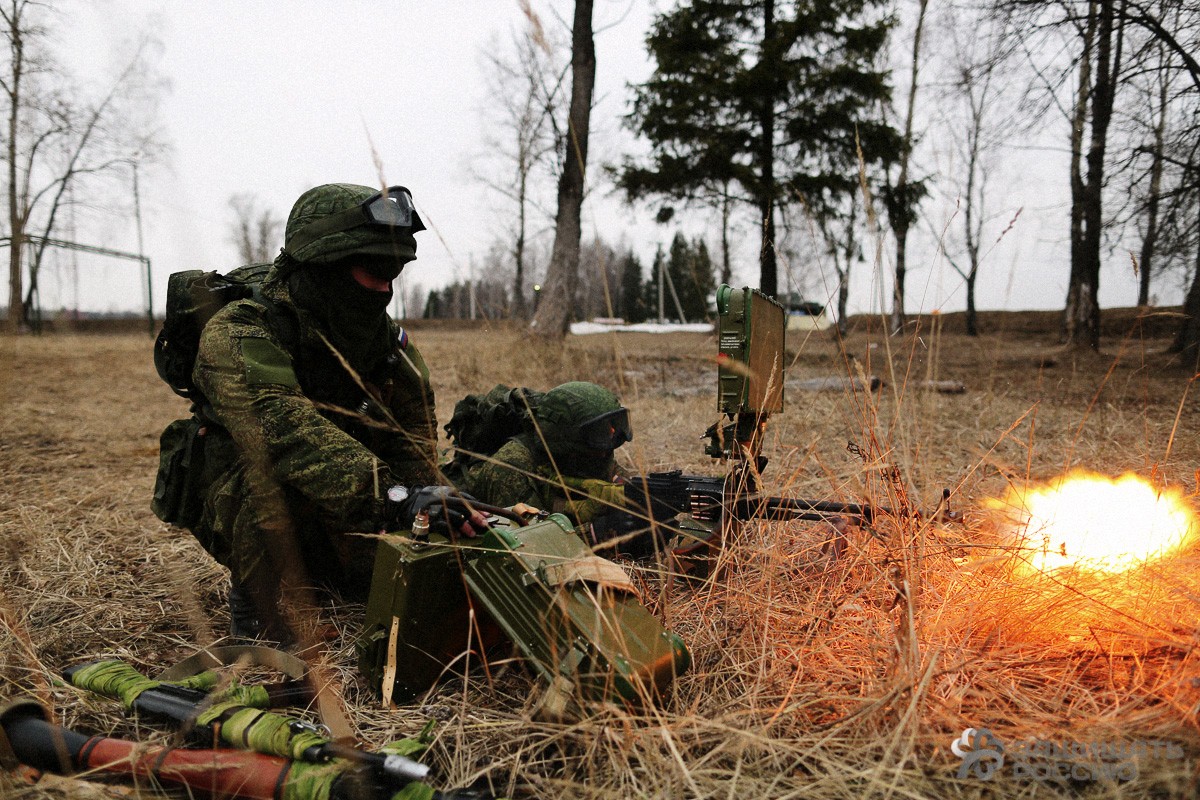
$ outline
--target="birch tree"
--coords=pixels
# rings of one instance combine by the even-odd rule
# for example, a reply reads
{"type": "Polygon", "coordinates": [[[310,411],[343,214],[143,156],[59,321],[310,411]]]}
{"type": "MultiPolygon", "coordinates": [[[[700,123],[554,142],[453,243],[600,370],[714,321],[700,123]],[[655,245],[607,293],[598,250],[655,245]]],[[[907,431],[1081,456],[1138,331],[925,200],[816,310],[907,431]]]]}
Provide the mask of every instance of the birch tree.
{"type": "Polygon", "coordinates": [[[581,230],[581,212],[585,189],[590,115],[596,70],[596,60],[592,24],[593,0],[576,0],[572,29],[571,93],[563,170],[559,180],[554,245],[541,299],[529,327],[534,334],[547,339],[561,340],[567,332],[578,278],[581,230]]]}

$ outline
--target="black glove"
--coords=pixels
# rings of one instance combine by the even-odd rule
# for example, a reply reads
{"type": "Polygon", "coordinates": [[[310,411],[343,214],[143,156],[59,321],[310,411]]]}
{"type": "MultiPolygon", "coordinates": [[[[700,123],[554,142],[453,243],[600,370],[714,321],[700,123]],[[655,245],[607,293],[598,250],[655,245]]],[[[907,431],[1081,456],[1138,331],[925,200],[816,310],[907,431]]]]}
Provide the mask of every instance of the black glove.
{"type": "Polygon", "coordinates": [[[408,487],[394,486],[388,490],[387,521],[396,529],[411,530],[417,515],[423,512],[428,513],[430,529],[453,536],[457,534],[473,537],[487,528],[486,520],[483,514],[470,508],[469,502],[477,502],[474,497],[446,485],[408,487]]]}

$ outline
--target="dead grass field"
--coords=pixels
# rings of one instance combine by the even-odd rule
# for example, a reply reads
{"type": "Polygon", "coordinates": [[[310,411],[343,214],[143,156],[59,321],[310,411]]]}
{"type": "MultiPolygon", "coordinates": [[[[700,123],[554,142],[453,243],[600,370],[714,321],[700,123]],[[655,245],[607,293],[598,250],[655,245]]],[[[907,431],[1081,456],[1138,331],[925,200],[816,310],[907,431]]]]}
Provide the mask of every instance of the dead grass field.
{"type": "MultiPolygon", "coordinates": [[[[1070,355],[1056,348],[1052,315],[986,315],[986,336],[968,340],[954,317],[923,321],[906,336],[883,338],[864,320],[843,344],[821,335],[789,341],[787,410],[770,421],[768,489],[792,496],[935,506],[944,486],[967,515],[965,526],[883,524],[876,537],[858,531],[836,564],[820,553],[826,533],[816,524],[749,524],[728,552],[724,579],[695,589],[664,581],[653,567],[641,570],[652,608],[689,642],[695,663],[660,709],[602,708],[578,723],[541,723],[531,718],[535,679],[519,666],[451,681],[396,712],[377,709],[355,672],[353,641],[362,607],[314,609],[340,631],[322,658],[337,673],[351,720],[364,740],[375,745],[418,732],[430,718],[439,721],[430,758],[441,786],[459,786],[485,777],[498,793],[519,797],[865,798],[1049,796],[1063,791],[1095,797],[1186,797],[1198,794],[1200,690],[1200,561],[1196,550],[1118,577],[1019,578],[982,503],[1014,483],[1085,467],[1113,476],[1128,469],[1196,497],[1200,475],[1200,404],[1191,372],[1169,367],[1161,354],[1171,322],[1109,311],[1103,355],[1070,355]],[[956,776],[961,761],[949,746],[968,727],[989,728],[1008,744],[1030,739],[1105,745],[1169,742],[1180,748],[1142,751],[1133,780],[1079,780],[1063,785],[1014,774],[1014,759],[990,781],[956,776]],[[878,391],[804,391],[805,379],[871,374],[885,381],[878,391]],[[960,381],[967,391],[950,395],[925,388],[930,381],[960,381]]],[[[124,720],[115,705],[62,686],[56,676],[70,664],[119,656],[150,675],[224,635],[227,579],[187,534],[159,523],[149,511],[160,429],[187,409],[155,375],[148,336],[132,334],[0,337],[0,699],[33,695],[76,729],[161,741],[165,737],[124,720]]],[[[700,334],[613,334],[569,338],[562,350],[536,350],[520,333],[504,328],[416,328],[412,333],[432,367],[442,422],[462,395],[503,383],[544,389],[566,379],[587,378],[617,389],[634,414],[636,436],[624,458],[638,472],[673,466],[714,475],[722,469],[702,454],[701,433],[715,418],[714,337],[700,334]]],[[[80,796],[79,783],[30,785],[0,773],[0,797],[80,796]]],[[[99,783],[94,796],[124,796],[99,783]]]]}

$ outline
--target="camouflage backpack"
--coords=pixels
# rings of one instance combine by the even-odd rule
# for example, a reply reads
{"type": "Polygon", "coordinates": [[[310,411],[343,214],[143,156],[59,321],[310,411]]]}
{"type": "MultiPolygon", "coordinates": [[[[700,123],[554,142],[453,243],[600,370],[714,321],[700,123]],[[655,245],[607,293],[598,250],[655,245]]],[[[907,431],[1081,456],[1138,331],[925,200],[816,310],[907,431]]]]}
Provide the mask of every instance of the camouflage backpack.
{"type": "Polygon", "coordinates": [[[253,297],[272,307],[260,294],[261,285],[272,265],[268,263],[245,265],[224,274],[213,271],[191,270],[173,273],[168,279],[165,320],[154,346],[154,363],[159,376],[180,396],[196,401],[200,395],[192,381],[192,373],[197,357],[201,332],[210,319],[224,306],[237,300],[253,297]]]}
{"type": "Polygon", "coordinates": [[[467,395],[455,405],[453,415],[444,427],[454,449],[452,460],[441,467],[443,472],[452,482],[459,483],[471,467],[497,451],[510,439],[532,429],[532,415],[544,393],[526,388],[513,388],[498,384],[486,394],[467,395]]]}
{"type": "MultiPolygon", "coordinates": [[[[265,305],[275,318],[283,318],[282,313],[274,313],[275,304],[260,295],[261,285],[272,265],[264,263],[244,266],[223,274],[213,271],[190,270],[172,274],[168,281],[165,320],[154,346],[154,363],[159,376],[179,395],[192,401],[192,416],[169,423],[160,437],[160,462],[151,504],[152,511],[163,521],[192,530],[201,520],[205,491],[206,432],[210,422],[204,412],[206,400],[193,383],[192,374],[198,353],[200,337],[205,326],[222,307],[237,300],[254,297],[265,305]]],[[[280,322],[280,333],[294,339],[291,326],[280,322]]]]}

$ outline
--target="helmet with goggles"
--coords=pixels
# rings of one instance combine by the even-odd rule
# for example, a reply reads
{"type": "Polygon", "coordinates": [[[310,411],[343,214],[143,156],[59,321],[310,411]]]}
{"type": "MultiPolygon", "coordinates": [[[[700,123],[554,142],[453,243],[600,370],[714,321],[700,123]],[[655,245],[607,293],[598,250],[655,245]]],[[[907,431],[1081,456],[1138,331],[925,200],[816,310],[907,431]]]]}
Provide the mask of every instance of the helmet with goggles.
{"type": "Polygon", "coordinates": [[[350,258],[389,259],[398,266],[416,259],[416,243],[413,233],[426,229],[416,210],[409,190],[402,186],[392,186],[380,191],[370,187],[352,184],[325,184],[308,190],[295,202],[288,219],[285,231],[284,253],[299,263],[330,264],[350,258]]]}
{"type": "Polygon", "coordinates": [[[612,392],[594,383],[575,381],[555,387],[547,392],[538,404],[535,414],[541,433],[552,452],[570,449],[582,449],[600,452],[611,452],[631,440],[633,436],[629,412],[612,392]]]}

